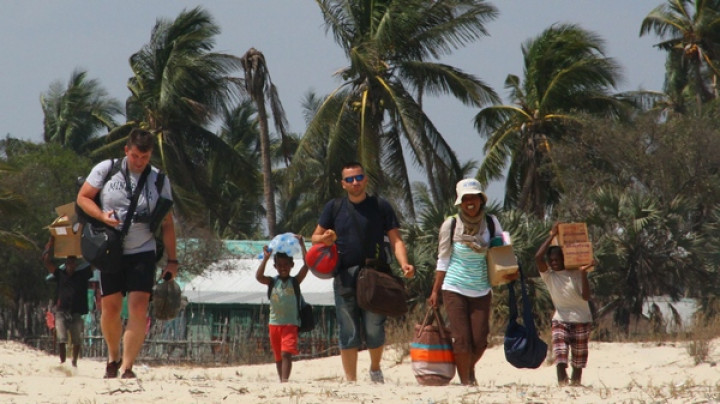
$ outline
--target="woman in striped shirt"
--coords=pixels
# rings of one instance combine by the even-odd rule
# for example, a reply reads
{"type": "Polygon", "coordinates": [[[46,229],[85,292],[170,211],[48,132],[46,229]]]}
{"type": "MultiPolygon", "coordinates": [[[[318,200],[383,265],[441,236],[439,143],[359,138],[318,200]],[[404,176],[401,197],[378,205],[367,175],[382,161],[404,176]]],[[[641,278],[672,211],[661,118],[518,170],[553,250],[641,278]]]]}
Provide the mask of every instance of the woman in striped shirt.
{"type": "Polygon", "coordinates": [[[449,326],[453,339],[453,350],[458,375],[463,385],[476,385],[474,367],[484,353],[488,343],[489,325],[492,291],[487,269],[486,252],[495,236],[502,240],[502,228],[494,216],[486,214],[485,208],[487,197],[476,179],[465,179],[458,182],[456,188],[457,198],[454,204],[460,208],[458,214],[446,219],[440,229],[438,255],[434,285],[428,303],[436,308],[440,302],[439,295],[442,290],[442,300],[449,319],[449,326]]]}

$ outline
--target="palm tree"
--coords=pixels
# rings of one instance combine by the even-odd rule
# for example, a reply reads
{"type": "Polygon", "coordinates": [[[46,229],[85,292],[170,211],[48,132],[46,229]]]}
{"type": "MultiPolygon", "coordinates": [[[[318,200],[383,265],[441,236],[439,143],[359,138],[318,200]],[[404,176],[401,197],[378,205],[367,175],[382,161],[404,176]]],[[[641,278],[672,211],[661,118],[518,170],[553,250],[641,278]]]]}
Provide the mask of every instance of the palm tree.
{"type": "Polygon", "coordinates": [[[720,74],[718,67],[718,57],[720,57],[720,0],[668,0],[666,4],[662,4],[651,11],[643,20],[640,30],[640,36],[653,32],[663,40],[657,47],[668,52],[668,59],[665,86],[665,92],[669,94],[683,93],[689,83],[693,86],[692,91],[699,105],[717,97],[717,81],[720,74]]]}
{"type": "Polygon", "coordinates": [[[66,88],[59,82],[52,83],[48,92],[41,95],[40,100],[44,116],[44,141],[57,143],[80,153],[84,152],[87,142],[98,134],[100,129],[109,130],[117,125],[113,118],[121,113],[121,106],[119,102],[109,97],[106,90],[102,88],[97,80],[87,78],[87,72],[79,70],[74,70],[66,88]]]}
{"type": "MultiPolygon", "coordinates": [[[[328,160],[328,137],[317,137],[310,142],[306,137],[298,140],[298,145],[293,154],[292,163],[283,173],[279,189],[281,205],[281,218],[279,227],[301,234],[311,235],[317,225],[318,211],[330,198],[338,195],[341,190],[339,182],[333,180],[333,176],[325,174],[328,160]],[[327,192],[328,188],[333,191],[327,192]]],[[[302,103],[306,125],[312,122],[321,106],[328,110],[333,109],[337,114],[343,105],[336,99],[327,99],[324,103],[322,98],[310,91],[305,96],[302,103]]],[[[343,151],[344,155],[334,158],[340,161],[353,161],[357,151],[347,146],[343,151]]]]}
{"type": "MultiPolygon", "coordinates": [[[[421,88],[424,94],[451,94],[466,104],[478,106],[497,99],[495,93],[479,79],[451,66],[428,61],[450,53],[455,49],[486,35],[485,23],[498,15],[494,7],[481,0],[440,0],[431,2],[419,0],[317,0],[327,28],[344,51],[349,61],[349,66],[337,72],[343,83],[328,96],[309,125],[300,148],[310,148],[319,143],[327,144],[326,176],[336,180],[343,162],[340,158],[350,150],[365,167],[376,190],[382,191],[394,185],[402,190],[408,214],[415,216],[405,153],[417,164],[426,167],[429,179],[437,172],[459,173],[459,166],[455,154],[424,112],[418,99],[421,88]],[[428,150],[434,158],[434,166],[429,165],[428,150]]],[[[337,186],[330,179],[319,191],[326,199],[336,195],[337,186]]]]}
{"type": "MultiPolygon", "coordinates": [[[[245,74],[245,88],[256,106],[260,131],[260,140],[263,180],[263,187],[267,220],[268,234],[271,238],[276,235],[276,225],[277,219],[272,177],[272,168],[270,152],[270,141],[267,111],[265,106],[266,98],[270,105],[276,130],[281,136],[284,142],[286,138],[286,132],[287,120],[277,90],[270,77],[265,58],[261,52],[252,47],[242,56],[241,61],[245,74]]],[[[285,165],[289,164],[288,158],[285,165]]]]}
{"type": "Polygon", "coordinates": [[[550,146],[552,142],[562,139],[568,127],[579,123],[579,113],[618,114],[621,110],[621,102],[610,95],[609,91],[619,79],[619,68],[613,59],[606,57],[602,38],[571,23],[552,26],[522,45],[524,60],[524,80],[514,75],[507,75],[505,86],[510,92],[512,105],[495,105],[483,109],[475,116],[475,124],[480,134],[488,139],[485,145],[486,156],[477,174],[477,179],[486,184],[501,177],[509,160],[509,166],[506,183],[505,208],[516,208],[533,213],[540,218],[544,216],[546,208],[557,202],[562,188],[552,165],[550,146]]]}
{"type": "Polygon", "coordinates": [[[241,67],[240,59],[231,55],[211,52],[219,28],[207,12],[199,8],[182,11],[174,21],[158,19],[152,31],[150,41],[129,58],[133,76],[127,81],[131,95],[127,102],[128,123],[108,134],[105,146],[95,150],[97,156],[119,148],[129,127],[136,125],[154,131],[157,135],[160,164],[173,180],[176,206],[188,216],[203,217],[202,212],[221,210],[222,199],[217,190],[209,185],[208,165],[210,160],[221,161],[233,168],[228,174],[232,183],[252,186],[254,172],[252,162],[241,159],[233,148],[205,127],[223,111],[224,106],[242,91],[242,81],[229,75],[241,67]]]}
{"type": "Polygon", "coordinates": [[[714,271],[708,270],[702,261],[705,244],[704,235],[692,229],[690,218],[693,207],[686,198],[678,197],[664,205],[659,199],[641,191],[603,187],[591,196],[596,207],[587,221],[594,235],[595,254],[602,267],[593,277],[596,284],[595,295],[602,306],[598,311],[598,317],[614,312],[614,321],[627,332],[632,318],[638,319],[642,314],[644,302],[651,296],[666,295],[673,299],[689,296],[696,297],[710,285],[716,284],[714,271]]]}
{"type": "Polygon", "coordinates": [[[260,177],[260,136],[256,114],[256,110],[251,100],[245,100],[232,109],[225,108],[218,133],[220,138],[226,143],[231,146],[240,159],[253,163],[253,171],[248,177],[257,180],[251,187],[246,184],[238,184],[234,182],[232,172],[235,168],[214,156],[210,161],[208,170],[210,186],[220,192],[223,203],[208,219],[216,235],[224,239],[251,239],[260,237],[260,219],[264,213],[261,203],[261,184],[257,181],[260,177]]]}

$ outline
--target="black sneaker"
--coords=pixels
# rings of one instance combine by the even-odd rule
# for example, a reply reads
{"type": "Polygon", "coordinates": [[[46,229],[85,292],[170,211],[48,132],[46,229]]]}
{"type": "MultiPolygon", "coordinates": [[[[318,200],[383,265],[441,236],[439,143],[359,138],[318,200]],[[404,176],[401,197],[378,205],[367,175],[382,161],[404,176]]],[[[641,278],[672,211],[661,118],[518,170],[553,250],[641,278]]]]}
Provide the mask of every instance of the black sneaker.
{"type": "Polygon", "coordinates": [[[117,361],[109,362],[106,365],[106,372],[104,376],[105,379],[116,378],[118,377],[118,373],[122,362],[121,360],[117,361]]]}
{"type": "Polygon", "coordinates": [[[123,379],[135,379],[136,377],[135,373],[130,369],[125,369],[121,377],[123,379]]]}

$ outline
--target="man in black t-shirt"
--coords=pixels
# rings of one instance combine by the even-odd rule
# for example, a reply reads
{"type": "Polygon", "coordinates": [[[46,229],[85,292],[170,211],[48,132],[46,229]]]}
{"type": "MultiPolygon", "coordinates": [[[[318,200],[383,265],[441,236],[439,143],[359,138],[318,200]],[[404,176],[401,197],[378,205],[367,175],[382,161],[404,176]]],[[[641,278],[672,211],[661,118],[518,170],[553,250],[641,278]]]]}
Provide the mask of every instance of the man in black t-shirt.
{"type": "Polygon", "coordinates": [[[57,284],[56,301],[54,306],[57,341],[59,345],[60,362],[64,363],[66,359],[67,341],[69,333],[73,347],[72,366],[77,368],[77,362],[81,349],[83,338],[84,326],[82,316],[89,312],[88,297],[88,282],[92,275],[92,271],[88,263],[73,257],[68,257],[63,265],[58,266],[51,260],[54,243],[54,237],[51,236],[42,255],[43,263],[50,273],[57,284]]]}
{"type": "Polygon", "coordinates": [[[340,262],[334,281],[334,292],[342,363],[347,381],[355,382],[357,378],[357,356],[363,335],[370,355],[370,378],[372,382],[383,383],[384,379],[380,366],[385,339],[384,323],[386,316],[362,310],[358,307],[355,295],[355,274],[351,271],[364,264],[369,260],[375,260],[379,263],[387,263],[387,253],[383,247],[386,236],[404,275],[408,278],[414,277],[414,267],[408,261],[406,248],[399,231],[398,219],[389,203],[383,199],[367,195],[366,190],[368,180],[360,163],[350,162],[343,167],[341,184],[347,194],[338,207],[334,200],[327,203],[324,208],[312,237],[313,244],[322,243],[328,245],[337,244],[340,262]]]}

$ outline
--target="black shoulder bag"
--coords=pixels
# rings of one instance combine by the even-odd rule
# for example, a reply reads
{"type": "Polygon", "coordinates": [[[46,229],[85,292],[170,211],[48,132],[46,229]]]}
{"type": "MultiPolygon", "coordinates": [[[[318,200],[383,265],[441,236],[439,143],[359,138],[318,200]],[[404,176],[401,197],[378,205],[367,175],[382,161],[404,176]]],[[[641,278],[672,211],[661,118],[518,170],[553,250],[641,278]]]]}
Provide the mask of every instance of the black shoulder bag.
{"type": "Polygon", "coordinates": [[[129,230],[130,225],[137,206],[137,203],[150,171],[150,166],[148,165],[142,174],[135,189],[135,193],[130,191],[130,181],[129,176],[125,173],[126,188],[131,196],[130,204],[121,231],[119,231],[102,223],[95,223],[95,221],[88,221],[83,227],[81,242],[81,251],[84,259],[103,272],[114,273],[120,271],[123,252],[123,244],[124,238],[129,230]]]}

